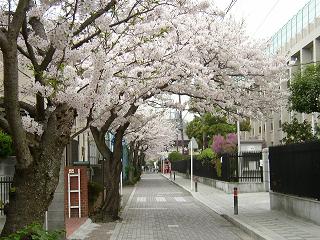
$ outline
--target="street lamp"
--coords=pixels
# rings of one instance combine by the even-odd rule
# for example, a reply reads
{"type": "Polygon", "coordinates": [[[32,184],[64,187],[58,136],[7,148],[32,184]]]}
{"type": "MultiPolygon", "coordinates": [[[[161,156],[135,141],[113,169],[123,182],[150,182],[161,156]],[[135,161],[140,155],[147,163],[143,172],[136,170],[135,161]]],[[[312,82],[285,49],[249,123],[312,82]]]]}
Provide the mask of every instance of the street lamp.
{"type": "Polygon", "coordinates": [[[191,155],[190,153],[191,157],[190,170],[190,188],[192,192],[193,189],[193,151],[194,149],[198,149],[198,145],[194,137],[192,137],[188,145],[188,150],[189,148],[191,155]]]}

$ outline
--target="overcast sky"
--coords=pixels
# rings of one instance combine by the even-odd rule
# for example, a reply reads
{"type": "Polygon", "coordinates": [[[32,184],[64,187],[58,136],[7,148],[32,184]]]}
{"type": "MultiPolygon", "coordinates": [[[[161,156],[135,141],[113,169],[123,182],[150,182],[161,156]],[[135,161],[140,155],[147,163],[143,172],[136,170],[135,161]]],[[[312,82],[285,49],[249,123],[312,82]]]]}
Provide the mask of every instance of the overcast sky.
{"type": "MultiPolygon", "coordinates": [[[[282,27],[286,24],[288,20],[296,14],[302,7],[310,1],[308,0],[237,0],[234,6],[230,12],[232,15],[241,20],[243,18],[247,25],[248,33],[252,36],[256,38],[263,38],[268,39],[282,27]]],[[[231,0],[214,0],[217,6],[224,9],[230,4],[231,0]]]]}

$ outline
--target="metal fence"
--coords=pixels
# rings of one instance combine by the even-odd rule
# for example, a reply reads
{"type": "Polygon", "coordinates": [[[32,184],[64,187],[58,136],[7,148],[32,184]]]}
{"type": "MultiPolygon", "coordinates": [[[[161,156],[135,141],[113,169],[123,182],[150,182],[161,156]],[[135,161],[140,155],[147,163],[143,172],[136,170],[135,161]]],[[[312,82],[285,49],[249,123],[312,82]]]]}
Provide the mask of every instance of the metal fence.
{"type": "Polygon", "coordinates": [[[222,180],[230,182],[263,182],[263,173],[262,166],[260,166],[260,161],[262,158],[262,152],[244,152],[239,155],[224,155],[222,158],[222,180]]]}
{"type": "Polygon", "coordinates": [[[13,177],[11,176],[1,176],[0,179],[0,216],[3,216],[4,214],[4,205],[9,202],[9,194],[11,185],[13,181],[13,177]]]}
{"type": "Polygon", "coordinates": [[[320,142],[312,142],[308,143],[286,145],[282,146],[270,147],[269,152],[271,190],[280,193],[289,194],[316,199],[320,201],[320,186],[319,182],[320,176],[320,142]]]}
{"type": "MultiPolygon", "coordinates": [[[[263,177],[262,168],[260,165],[260,161],[262,157],[262,152],[245,152],[240,155],[223,155],[221,159],[221,174],[218,174],[217,168],[219,168],[218,164],[215,165],[210,163],[202,163],[201,161],[194,159],[193,162],[193,171],[195,176],[203,177],[225,181],[230,182],[263,182],[263,177]]],[[[177,161],[172,162],[172,170],[177,171],[183,173],[190,173],[190,159],[185,160],[177,161]]]]}

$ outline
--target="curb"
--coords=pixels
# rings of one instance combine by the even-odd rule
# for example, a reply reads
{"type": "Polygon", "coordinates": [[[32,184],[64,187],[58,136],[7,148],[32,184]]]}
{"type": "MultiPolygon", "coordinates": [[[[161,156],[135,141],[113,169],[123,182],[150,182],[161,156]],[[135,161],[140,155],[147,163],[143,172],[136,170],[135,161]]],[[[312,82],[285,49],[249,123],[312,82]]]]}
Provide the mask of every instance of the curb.
{"type": "MultiPolygon", "coordinates": [[[[133,191],[132,189],[132,191],[128,200],[125,207],[124,208],[123,212],[121,212],[120,216],[123,220],[123,217],[127,212],[130,204],[132,200],[137,187],[135,184],[133,191]]],[[[121,228],[123,223],[122,222],[118,222],[116,225],[115,229],[114,229],[112,234],[110,240],[116,240],[120,233],[121,228]]]]}
{"type": "Polygon", "coordinates": [[[256,240],[273,240],[273,239],[268,237],[264,237],[262,233],[258,231],[249,225],[244,223],[241,221],[229,215],[225,214],[218,210],[213,208],[203,201],[197,196],[198,193],[193,192],[189,189],[179,184],[168,177],[162,174],[161,175],[172,183],[183,189],[187,191],[197,200],[206,206],[225,219],[248,234],[251,237],[256,240]]]}

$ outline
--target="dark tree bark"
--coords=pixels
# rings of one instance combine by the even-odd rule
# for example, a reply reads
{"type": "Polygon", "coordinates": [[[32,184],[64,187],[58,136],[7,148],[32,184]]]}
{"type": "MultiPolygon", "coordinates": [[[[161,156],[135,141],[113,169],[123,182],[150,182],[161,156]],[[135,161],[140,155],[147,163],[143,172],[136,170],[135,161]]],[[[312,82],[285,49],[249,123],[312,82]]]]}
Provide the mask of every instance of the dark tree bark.
{"type": "MultiPolygon", "coordinates": [[[[121,200],[119,191],[120,175],[122,168],[122,164],[121,160],[122,156],[122,140],[126,130],[129,126],[130,122],[127,122],[123,125],[118,127],[115,132],[114,138],[114,142],[113,153],[109,148],[105,140],[105,136],[110,127],[113,122],[117,117],[117,114],[113,111],[111,111],[111,116],[106,121],[104,125],[99,129],[95,127],[90,127],[93,136],[96,144],[99,151],[105,159],[105,165],[104,172],[106,187],[106,195],[105,200],[98,212],[93,218],[96,221],[110,221],[119,219],[119,213],[121,200]]],[[[137,111],[138,107],[133,104],[132,105],[127,112],[124,117],[127,117],[132,115],[137,111]]]]}
{"type": "MultiPolygon", "coordinates": [[[[10,195],[8,210],[6,218],[6,222],[1,236],[6,236],[15,231],[25,226],[34,222],[43,223],[44,219],[44,215],[48,208],[51,202],[59,180],[59,173],[61,165],[62,155],[66,144],[68,143],[75,117],[74,111],[65,104],[57,107],[48,120],[47,128],[43,134],[39,143],[31,148],[31,164],[27,166],[23,166],[17,165],[14,177],[14,182],[12,186],[14,190],[10,195]]],[[[17,155],[17,162],[22,161],[17,155]]]]}

